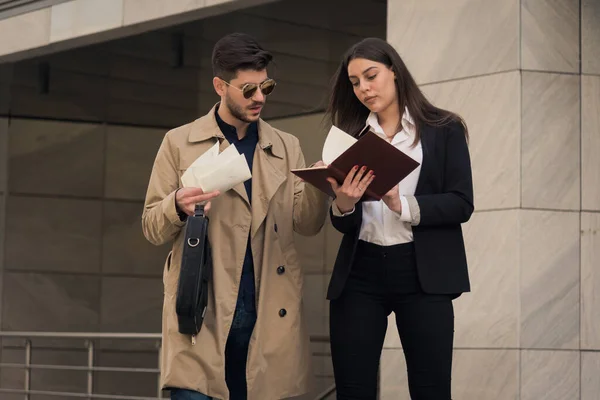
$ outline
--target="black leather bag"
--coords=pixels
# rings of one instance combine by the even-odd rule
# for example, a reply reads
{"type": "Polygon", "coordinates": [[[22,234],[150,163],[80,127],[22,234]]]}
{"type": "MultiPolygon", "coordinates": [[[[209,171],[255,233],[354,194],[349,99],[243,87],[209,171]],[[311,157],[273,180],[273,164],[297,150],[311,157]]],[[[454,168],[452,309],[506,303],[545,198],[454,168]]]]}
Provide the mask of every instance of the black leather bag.
{"type": "Polygon", "coordinates": [[[187,218],[185,236],[176,302],[176,311],[180,333],[192,335],[192,344],[195,344],[195,337],[201,329],[208,301],[208,288],[212,273],[212,260],[210,244],[208,238],[208,227],[209,219],[205,214],[204,205],[196,205],[194,215],[187,218]]]}

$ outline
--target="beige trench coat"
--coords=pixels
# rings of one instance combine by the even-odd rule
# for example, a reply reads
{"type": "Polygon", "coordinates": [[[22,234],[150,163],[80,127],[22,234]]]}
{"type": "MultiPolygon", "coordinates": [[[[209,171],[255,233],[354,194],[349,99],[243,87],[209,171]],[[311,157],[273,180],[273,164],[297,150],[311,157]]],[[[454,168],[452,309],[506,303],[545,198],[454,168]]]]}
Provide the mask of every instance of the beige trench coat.
{"type": "Polygon", "coordinates": [[[176,293],[181,261],[184,226],[176,214],[174,193],[179,186],[181,174],[219,139],[221,152],[229,145],[216,123],[214,110],[190,124],[169,131],[161,144],[153,168],[146,197],[142,220],[144,236],[156,246],[173,241],[173,247],[166,261],[163,274],[164,288],[161,376],[163,387],[188,388],[219,399],[230,399],[225,381],[224,357],[225,347],[235,308],[248,235],[251,234],[251,246],[254,261],[258,317],[250,343],[247,368],[248,400],[276,400],[307,393],[311,382],[311,354],[302,304],[303,274],[293,240],[293,231],[305,235],[316,235],[323,226],[327,212],[327,197],[292,174],[289,169],[304,167],[305,161],[297,138],[273,128],[264,121],[259,120],[259,140],[254,157],[251,207],[243,183],[214,199],[209,214],[209,239],[212,246],[214,262],[213,278],[205,320],[194,346],[189,336],[179,334],[175,308],[176,293]],[[285,273],[277,273],[278,266],[285,266],[285,273]],[[288,312],[282,317],[278,314],[282,308],[288,312]]]}

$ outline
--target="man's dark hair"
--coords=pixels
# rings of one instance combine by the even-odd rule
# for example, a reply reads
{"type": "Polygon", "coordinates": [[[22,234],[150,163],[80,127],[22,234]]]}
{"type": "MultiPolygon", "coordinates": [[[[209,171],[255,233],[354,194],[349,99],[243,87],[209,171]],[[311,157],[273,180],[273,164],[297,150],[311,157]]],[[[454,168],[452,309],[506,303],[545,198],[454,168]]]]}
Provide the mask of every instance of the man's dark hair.
{"type": "Polygon", "coordinates": [[[263,49],[253,37],[249,35],[241,33],[233,33],[223,37],[215,44],[212,55],[212,64],[214,77],[215,76],[228,81],[236,76],[239,70],[251,70],[260,71],[266,69],[273,57],[271,53],[263,49]]]}

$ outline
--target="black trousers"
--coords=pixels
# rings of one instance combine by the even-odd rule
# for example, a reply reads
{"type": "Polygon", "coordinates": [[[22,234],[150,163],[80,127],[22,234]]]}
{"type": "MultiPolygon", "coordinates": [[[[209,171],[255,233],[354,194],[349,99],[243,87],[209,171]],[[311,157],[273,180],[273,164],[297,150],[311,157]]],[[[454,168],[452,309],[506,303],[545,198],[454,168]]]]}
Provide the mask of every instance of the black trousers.
{"type": "Polygon", "coordinates": [[[412,400],[451,400],[451,375],[454,326],[454,316],[451,296],[424,294],[420,288],[415,264],[414,247],[412,243],[384,247],[365,242],[359,241],[355,262],[341,297],[330,302],[330,328],[332,356],[338,400],[375,400],[377,396],[378,368],[387,327],[387,317],[394,311],[406,362],[410,395],[412,400]]]}

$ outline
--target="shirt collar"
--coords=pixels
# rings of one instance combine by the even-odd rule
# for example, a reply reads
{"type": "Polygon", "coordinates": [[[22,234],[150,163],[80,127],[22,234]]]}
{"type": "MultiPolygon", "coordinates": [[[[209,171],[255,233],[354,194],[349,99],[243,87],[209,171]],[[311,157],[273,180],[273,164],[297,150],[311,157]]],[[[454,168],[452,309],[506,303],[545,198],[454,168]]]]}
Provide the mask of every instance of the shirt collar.
{"type": "MultiPolygon", "coordinates": [[[[227,140],[231,143],[237,142],[239,141],[237,133],[237,129],[233,126],[225,122],[220,116],[218,112],[218,107],[216,107],[214,111],[217,124],[227,140]]],[[[258,137],[258,122],[253,122],[249,124],[247,129],[246,136],[242,140],[249,138],[253,139],[258,137]]]]}
{"type": "MultiPolygon", "coordinates": [[[[409,112],[405,106],[404,112],[402,116],[402,124],[403,130],[396,135],[393,140],[394,143],[402,139],[414,137],[415,132],[415,128],[414,121],[409,112]]],[[[370,126],[376,134],[384,138],[386,138],[383,128],[379,125],[377,114],[372,111],[367,118],[365,127],[370,126]]]]}

